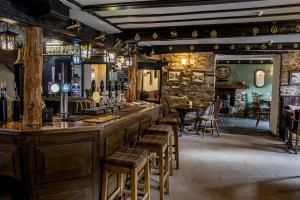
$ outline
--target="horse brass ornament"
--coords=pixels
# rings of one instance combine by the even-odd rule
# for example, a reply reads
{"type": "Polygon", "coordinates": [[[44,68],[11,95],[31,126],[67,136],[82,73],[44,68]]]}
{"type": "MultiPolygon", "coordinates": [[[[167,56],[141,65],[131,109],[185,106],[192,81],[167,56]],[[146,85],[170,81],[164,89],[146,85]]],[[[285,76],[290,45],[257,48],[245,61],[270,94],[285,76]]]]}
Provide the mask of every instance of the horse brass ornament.
{"type": "Polygon", "coordinates": [[[273,25],[271,28],[271,33],[276,34],[278,31],[278,29],[276,25],[273,25]]]}
{"type": "Polygon", "coordinates": [[[298,47],[299,49],[299,44],[298,43],[294,43],[293,46],[293,48],[297,49],[298,47]]]}
{"type": "Polygon", "coordinates": [[[195,38],[198,36],[198,31],[194,30],[192,33],[192,37],[195,38]]]}
{"type": "Polygon", "coordinates": [[[210,36],[212,38],[216,38],[218,34],[216,30],[212,30],[214,31],[211,31],[210,36]]]}
{"type": "Polygon", "coordinates": [[[139,33],[136,33],[134,39],[136,40],[134,41],[139,41],[141,39],[139,33]]]}
{"type": "Polygon", "coordinates": [[[217,43],[215,46],[214,44],[214,49],[217,50],[219,49],[219,45],[217,43]]]}
{"type": "Polygon", "coordinates": [[[255,26],[252,30],[253,35],[255,36],[259,33],[259,29],[256,27],[255,26]]]}
{"type": "Polygon", "coordinates": [[[231,50],[234,50],[235,49],[235,45],[233,43],[230,47],[231,50]]]}
{"type": "Polygon", "coordinates": [[[158,37],[158,35],[155,31],[152,36],[153,39],[157,39],[158,37]]]}
{"type": "Polygon", "coordinates": [[[170,33],[172,38],[178,37],[177,36],[177,32],[175,31],[171,31],[170,33]]]}
{"type": "Polygon", "coordinates": [[[295,32],[299,33],[300,31],[300,25],[296,25],[295,30],[295,32]]]}
{"type": "Polygon", "coordinates": [[[282,44],[278,44],[277,47],[278,49],[282,49],[283,47],[283,45],[282,44]]]}
{"type": "Polygon", "coordinates": [[[266,44],[262,44],[261,47],[261,49],[265,50],[267,47],[267,45],[266,44]]]}

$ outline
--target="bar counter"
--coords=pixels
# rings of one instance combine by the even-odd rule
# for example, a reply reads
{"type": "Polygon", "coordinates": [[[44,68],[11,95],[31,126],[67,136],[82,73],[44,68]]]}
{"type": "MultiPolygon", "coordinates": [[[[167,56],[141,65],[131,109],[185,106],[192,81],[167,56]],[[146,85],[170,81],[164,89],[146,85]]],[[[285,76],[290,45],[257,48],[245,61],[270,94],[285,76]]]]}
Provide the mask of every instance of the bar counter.
{"type": "MultiPolygon", "coordinates": [[[[133,108],[127,108],[118,112],[110,113],[103,116],[115,115],[119,117],[102,123],[86,122],[96,120],[100,117],[98,116],[92,117],[87,120],[81,120],[73,122],[65,122],[60,119],[56,119],[51,123],[47,123],[40,127],[28,127],[24,126],[19,122],[11,122],[0,125],[0,177],[8,177],[14,180],[23,190],[22,195],[31,200],[69,199],[76,200],[100,200],[101,176],[101,163],[104,157],[112,153],[120,146],[124,145],[128,146],[132,145],[137,137],[139,130],[139,121],[145,118],[158,119],[160,105],[154,104],[148,104],[133,108]]],[[[117,182],[115,175],[111,175],[109,180],[113,183],[117,182]]],[[[111,184],[110,193],[115,189],[116,184],[111,184]]]]}

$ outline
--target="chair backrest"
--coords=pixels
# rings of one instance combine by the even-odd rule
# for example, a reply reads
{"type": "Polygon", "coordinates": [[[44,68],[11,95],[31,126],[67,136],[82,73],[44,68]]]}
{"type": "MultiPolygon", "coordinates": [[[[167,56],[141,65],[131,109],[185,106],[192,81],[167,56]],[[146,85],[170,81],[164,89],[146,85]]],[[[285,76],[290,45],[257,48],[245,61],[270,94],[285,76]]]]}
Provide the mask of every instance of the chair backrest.
{"type": "Polygon", "coordinates": [[[222,104],[222,100],[218,98],[214,101],[214,113],[213,114],[215,119],[217,119],[219,115],[220,109],[221,111],[222,104]]]}
{"type": "Polygon", "coordinates": [[[170,104],[166,97],[162,97],[160,100],[161,107],[160,111],[162,116],[164,117],[168,115],[169,113],[170,115],[170,104]]]}

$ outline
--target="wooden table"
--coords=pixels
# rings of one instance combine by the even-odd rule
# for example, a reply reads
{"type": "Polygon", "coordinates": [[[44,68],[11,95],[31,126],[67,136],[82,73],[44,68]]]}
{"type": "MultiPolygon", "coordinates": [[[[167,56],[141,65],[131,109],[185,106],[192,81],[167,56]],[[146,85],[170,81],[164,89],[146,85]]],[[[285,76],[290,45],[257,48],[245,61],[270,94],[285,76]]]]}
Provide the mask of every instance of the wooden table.
{"type": "Polygon", "coordinates": [[[193,105],[191,106],[187,105],[183,104],[185,105],[178,105],[171,108],[177,109],[175,110],[178,112],[180,120],[180,135],[178,136],[182,136],[182,133],[184,133],[185,117],[187,113],[192,112],[196,112],[198,117],[199,112],[202,111],[203,111],[203,107],[199,105],[193,105]]]}

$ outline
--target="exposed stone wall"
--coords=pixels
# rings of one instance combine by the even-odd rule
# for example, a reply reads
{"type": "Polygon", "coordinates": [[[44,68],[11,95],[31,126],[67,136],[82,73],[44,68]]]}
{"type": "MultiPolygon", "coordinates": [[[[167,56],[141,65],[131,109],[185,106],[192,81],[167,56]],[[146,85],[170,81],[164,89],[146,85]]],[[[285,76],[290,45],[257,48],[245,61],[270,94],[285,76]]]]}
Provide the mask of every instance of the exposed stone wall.
{"type": "Polygon", "coordinates": [[[167,61],[169,64],[163,67],[162,86],[162,96],[170,97],[173,96],[179,96],[177,97],[187,96],[189,100],[193,101],[196,104],[208,103],[212,101],[214,97],[215,91],[214,65],[215,57],[214,53],[191,53],[189,54],[185,53],[180,54],[164,54],[159,56],[163,61],[167,61]],[[180,70],[184,73],[186,78],[180,82],[176,82],[168,81],[168,70],[180,70]],[[205,71],[205,79],[204,83],[197,83],[193,82],[187,77],[191,77],[192,70],[205,71]],[[181,62],[182,57],[187,60],[187,64],[183,66],[181,62]],[[192,66],[189,62],[189,60],[193,60],[194,64],[192,66]]]}
{"type": "Polygon", "coordinates": [[[283,54],[282,55],[282,60],[281,77],[281,85],[288,85],[289,77],[289,71],[292,70],[300,70],[300,51],[293,51],[283,54]]]}

